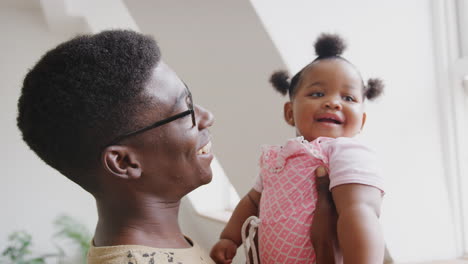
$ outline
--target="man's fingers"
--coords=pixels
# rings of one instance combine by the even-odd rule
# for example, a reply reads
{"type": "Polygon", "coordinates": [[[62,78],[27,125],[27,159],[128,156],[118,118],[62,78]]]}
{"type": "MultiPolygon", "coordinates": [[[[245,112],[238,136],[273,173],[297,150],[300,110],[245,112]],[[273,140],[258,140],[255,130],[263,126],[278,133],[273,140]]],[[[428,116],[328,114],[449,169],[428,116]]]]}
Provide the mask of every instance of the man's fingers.
{"type": "Polygon", "coordinates": [[[328,173],[325,167],[321,166],[317,168],[315,172],[316,176],[319,177],[323,177],[327,175],[328,175],[328,173]]]}
{"type": "Polygon", "coordinates": [[[329,179],[327,170],[323,167],[321,166],[316,169],[315,173],[317,177],[315,178],[316,180],[317,190],[319,193],[319,195],[323,195],[328,194],[329,190],[330,181],[329,179]]]}

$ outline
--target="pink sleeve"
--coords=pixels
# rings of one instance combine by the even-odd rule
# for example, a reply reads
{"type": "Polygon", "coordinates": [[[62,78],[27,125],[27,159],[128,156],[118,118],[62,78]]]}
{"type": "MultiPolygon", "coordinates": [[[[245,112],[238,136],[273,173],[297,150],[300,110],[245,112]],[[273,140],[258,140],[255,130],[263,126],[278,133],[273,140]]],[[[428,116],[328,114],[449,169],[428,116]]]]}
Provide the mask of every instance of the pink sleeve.
{"type": "Polygon", "coordinates": [[[257,176],[255,180],[255,185],[254,183],[253,189],[260,193],[264,190],[263,189],[262,176],[261,171],[257,176]]]}
{"type": "Polygon", "coordinates": [[[326,142],[324,147],[328,148],[329,164],[330,190],[336,186],[346,184],[355,183],[373,186],[384,192],[383,181],[376,156],[374,152],[357,139],[344,137],[328,142],[326,142]]]}

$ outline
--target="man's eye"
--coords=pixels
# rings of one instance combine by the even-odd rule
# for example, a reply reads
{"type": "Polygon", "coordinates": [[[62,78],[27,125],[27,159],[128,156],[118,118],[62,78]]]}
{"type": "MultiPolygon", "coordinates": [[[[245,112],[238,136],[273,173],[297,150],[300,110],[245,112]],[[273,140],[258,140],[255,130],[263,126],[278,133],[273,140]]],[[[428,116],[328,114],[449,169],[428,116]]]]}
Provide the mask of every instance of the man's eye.
{"type": "Polygon", "coordinates": [[[324,95],[324,93],[320,92],[314,92],[310,94],[309,95],[309,96],[314,97],[323,97],[324,95]]]}

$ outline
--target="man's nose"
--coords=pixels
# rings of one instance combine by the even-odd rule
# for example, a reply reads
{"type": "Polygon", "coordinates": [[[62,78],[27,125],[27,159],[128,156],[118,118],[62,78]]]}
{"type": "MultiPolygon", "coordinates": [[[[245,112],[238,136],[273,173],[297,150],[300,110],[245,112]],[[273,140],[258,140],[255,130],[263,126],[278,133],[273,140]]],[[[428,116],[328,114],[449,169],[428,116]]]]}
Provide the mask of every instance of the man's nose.
{"type": "Polygon", "coordinates": [[[206,128],[210,127],[213,125],[214,121],[214,115],[208,110],[199,105],[195,105],[195,114],[197,121],[197,125],[200,130],[206,128]]]}

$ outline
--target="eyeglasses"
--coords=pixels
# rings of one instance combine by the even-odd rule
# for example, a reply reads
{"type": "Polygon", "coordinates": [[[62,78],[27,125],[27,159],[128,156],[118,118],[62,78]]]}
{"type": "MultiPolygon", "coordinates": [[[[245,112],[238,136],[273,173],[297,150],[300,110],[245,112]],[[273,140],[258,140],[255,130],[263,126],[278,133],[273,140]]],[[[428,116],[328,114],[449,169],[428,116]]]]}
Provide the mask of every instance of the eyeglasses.
{"type": "Polygon", "coordinates": [[[134,131],[119,136],[115,138],[109,143],[104,147],[104,148],[115,144],[124,139],[144,132],[153,129],[171,122],[184,117],[191,114],[192,121],[192,125],[196,127],[195,111],[194,111],[192,95],[187,86],[188,85],[185,85],[188,96],[187,97],[187,102],[188,110],[182,112],[164,119],[156,122],[150,125],[134,131]]]}

